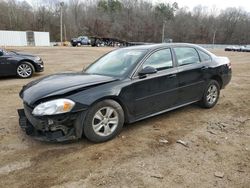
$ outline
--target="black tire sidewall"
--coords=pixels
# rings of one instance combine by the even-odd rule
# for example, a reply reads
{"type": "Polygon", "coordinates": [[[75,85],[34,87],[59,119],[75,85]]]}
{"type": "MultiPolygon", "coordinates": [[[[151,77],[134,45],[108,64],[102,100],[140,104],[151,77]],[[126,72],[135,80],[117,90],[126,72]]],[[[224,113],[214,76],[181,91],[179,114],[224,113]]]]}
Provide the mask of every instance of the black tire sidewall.
{"type": "Polygon", "coordinates": [[[31,63],[27,62],[22,62],[20,63],[19,63],[16,69],[16,73],[19,78],[23,78],[24,79],[32,77],[32,76],[34,72],[34,67],[31,63]],[[23,77],[18,74],[17,70],[20,65],[23,65],[21,64],[25,64],[29,66],[30,66],[31,70],[31,74],[27,77],[23,77]]]}
{"type": "Polygon", "coordinates": [[[95,104],[91,107],[90,108],[87,113],[86,116],[83,127],[84,133],[84,134],[90,141],[98,143],[107,141],[113,138],[118,134],[119,134],[122,129],[124,122],[124,113],[122,108],[120,105],[120,104],[113,100],[111,100],[107,99],[109,100],[104,100],[99,102],[95,104]],[[92,120],[96,112],[100,109],[104,107],[108,107],[109,106],[113,108],[117,111],[119,120],[118,125],[116,129],[111,135],[107,136],[101,136],[96,134],[93,129],[92,124],[92,120]]]}
{"type": "Polygon", "coordinates": [[[219,83],[215,80],[210,80],[205,90],[202,101],[201,102],[203,107],[207,108],[211,108],[215,106],[217,104],[220,94],[220,88],[219,83]],[[208,103],[207,98],[207,94],[209,87],[213,86],[211,85],[215,85],[217,89],[217,93],[218,91],[216,101],[212,104],[208,103]]]}

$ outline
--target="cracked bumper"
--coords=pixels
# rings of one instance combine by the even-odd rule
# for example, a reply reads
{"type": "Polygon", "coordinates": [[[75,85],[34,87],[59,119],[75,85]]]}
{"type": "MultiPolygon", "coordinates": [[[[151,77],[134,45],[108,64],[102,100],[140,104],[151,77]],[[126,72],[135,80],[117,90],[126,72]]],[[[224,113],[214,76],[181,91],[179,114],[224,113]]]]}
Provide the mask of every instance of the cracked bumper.
{"type": "Polygon", "coordinates": [[[33,137],[38,140],[44,141],[59,142],[74,140],[76,140],[82,137],[83,129],[83,123],[85,115],[85,112],[80,112],[72,114],[67,114],[52,116],[36,117],[32,115],[31,110],[26,107],[23,108],[25,109],[18,109],[19,120],[19,124],[22,130],[28,135],[33,137]]]}

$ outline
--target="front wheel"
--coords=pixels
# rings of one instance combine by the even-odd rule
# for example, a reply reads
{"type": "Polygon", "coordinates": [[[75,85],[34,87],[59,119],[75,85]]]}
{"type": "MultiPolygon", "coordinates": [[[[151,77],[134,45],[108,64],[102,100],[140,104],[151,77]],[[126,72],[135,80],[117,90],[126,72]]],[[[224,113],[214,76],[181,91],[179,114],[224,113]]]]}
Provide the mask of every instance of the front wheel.
{"type": "Polygon", "coordinates": [[[215,106],[219,98],[220,92],[220,87],[217,81],[215,80],[211,80],[208,84],[203,95],[203,97],[201,101],[200,100],[201,105],[205,108],[211,108],[215,106]]]}
{"type": "Polygon", "coordinates": [[[34,71],[34,67],[31,63],[27,62],[24,62],[20,63],[17,67],[17,71],[16,69],[17,75],[18,77],[23,78],[30,78],[32,75],[34,71]]]}
{"type": "Polygon", "coordinates": [[[123,126],[124,122],[124,113],[122,107],[116,102],[112,100],[106,100],[99,102],[92,106],[87,113],[86,118],[84,124],[84,133],[85,135],[90,141],[95,142],[103,142],[111,139],[115,137],[121,130],[123,126]]]}

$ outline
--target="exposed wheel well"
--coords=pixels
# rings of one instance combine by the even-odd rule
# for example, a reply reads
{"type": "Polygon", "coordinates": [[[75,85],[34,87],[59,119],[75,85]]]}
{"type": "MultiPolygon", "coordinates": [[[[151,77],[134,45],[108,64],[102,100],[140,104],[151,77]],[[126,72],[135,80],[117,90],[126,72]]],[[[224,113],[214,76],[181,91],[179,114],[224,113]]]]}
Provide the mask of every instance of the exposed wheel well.
{"type": "Polygon", "coordinates": [[[220,89],[222,88],[223,82],[220,76],[216,75],[214,76],[210,79],[215,80],[219,83],[220,89]]]}

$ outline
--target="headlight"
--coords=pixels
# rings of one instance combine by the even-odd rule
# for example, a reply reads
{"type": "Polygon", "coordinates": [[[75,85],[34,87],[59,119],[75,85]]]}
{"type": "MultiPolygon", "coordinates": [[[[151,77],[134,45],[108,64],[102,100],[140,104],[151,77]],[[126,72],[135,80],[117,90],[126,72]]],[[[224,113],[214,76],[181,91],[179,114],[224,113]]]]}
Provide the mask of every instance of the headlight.
{"type": "Polygon", "coordinates": [[[48,102],[42,103],[35,107],[35,108],[32,113],[34,115],[42,116],[43,115],[53,115],[65,113],[71,111],[75,104],[76,103],[68,99],[56,99],[58,100],[53,100],[48,102]]]}
{"type": "Polygon", "coordinates": [[[36,57],[34,58],[36,61],[40,61],[42,59],[40,57],[36,57]]]}

